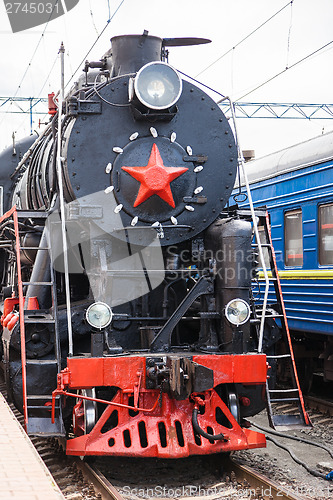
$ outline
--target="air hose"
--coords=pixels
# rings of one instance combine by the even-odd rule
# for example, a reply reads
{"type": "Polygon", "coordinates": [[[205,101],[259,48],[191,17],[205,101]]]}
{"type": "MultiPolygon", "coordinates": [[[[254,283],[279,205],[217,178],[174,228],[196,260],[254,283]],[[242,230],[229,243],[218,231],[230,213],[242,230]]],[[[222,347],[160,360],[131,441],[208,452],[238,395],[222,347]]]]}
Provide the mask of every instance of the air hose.
{"type": "MultiPolygon", "coordinates": [[[[295,462],[302,466],[311,474],[322,479],[329,480],[333,480],[333,471],[325,475],[310,467],[304,462],[297,457],[287,446],[283,445],[270,436],[266,435],[267,440],[271,441],[277,446],[287,451],[295,462]]],[[[263,432],[275,435],[281,437],[291,439],[299,442],[303,442],[323,449],[329,453],[333,459],[333,452],[329,448],[322,444],[298,437],[284,434],[271,429],[266,428],[256,424],[250,421],[251,425],[257,428],[263,432]]]]}
{"type": "Polygon", "coordinates": [[[228,441],[224,436],[222,433],[216,435],[210,434],[206,432],[199,426],[198,419],[198,413],[199,409],[198,408],[194,408],[192,414],[192,424],[195,431],[199,434],[205,438],[209,440],[221,440],[228,441]]]}

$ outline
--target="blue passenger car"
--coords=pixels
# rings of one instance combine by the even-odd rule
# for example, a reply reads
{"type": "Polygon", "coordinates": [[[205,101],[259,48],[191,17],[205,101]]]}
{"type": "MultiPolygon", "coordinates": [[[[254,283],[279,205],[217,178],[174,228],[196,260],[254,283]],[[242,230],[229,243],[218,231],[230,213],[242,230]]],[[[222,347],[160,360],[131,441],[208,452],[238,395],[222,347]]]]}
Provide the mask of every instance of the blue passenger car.
{"type": "MultiPolygon", "coordinates": [[[[270,215],[271,231],[288,319],[289,327],[296,342],[296,354],[308,359],[319,357],[324,360],[324,374],[327,380],[333,380],[333,132],[331,132],[259,159],[248,162],[246,168],[255,207],[267,206],[270,215]]],[[[273,303],[273,293],[268,297],[273,303]]],[[[243,184],[241,190],[246,191],[243,184]]]]}

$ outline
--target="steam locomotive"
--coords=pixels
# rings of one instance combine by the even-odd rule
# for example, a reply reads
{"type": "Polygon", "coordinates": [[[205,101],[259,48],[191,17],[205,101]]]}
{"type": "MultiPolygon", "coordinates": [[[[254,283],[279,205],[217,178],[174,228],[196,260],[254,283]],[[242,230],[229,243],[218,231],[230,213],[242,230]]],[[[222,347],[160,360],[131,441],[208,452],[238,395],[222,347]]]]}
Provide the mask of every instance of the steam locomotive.
{"type": "Polygon", "coordinates": [[[12,211],[1,217],[2,357],[9,394],[16,407],[25,412],[29,435],[66,435],[68,455],[112,455],[177,458],[196,454],[207,454],[265,446],[265,436],[249,429],[245,418],[264,409],[267,372],[266,354],[258,353],[251,298],[251,282],[257,263],[252,247],[253,227],[249,211],[226,207],[236,177],[238,157],[233,131],[218,105],[198,87],[183,79],[167,62],[169,47],[209,42],[204,39],[164,39],[144,34],[113,37],[111,49],[97,62],[86,63],[83,75],[58,109],[51,99],[51,122],[33,144],[21,145],[22,154],[9,148],[0,158],[3,211],[17,207],[17,230],[11,224],[12,211]],[[24,311],[18,312],[20,300],[24,311]],[[22,350],[27,359],[21,362],[22,350]]]}

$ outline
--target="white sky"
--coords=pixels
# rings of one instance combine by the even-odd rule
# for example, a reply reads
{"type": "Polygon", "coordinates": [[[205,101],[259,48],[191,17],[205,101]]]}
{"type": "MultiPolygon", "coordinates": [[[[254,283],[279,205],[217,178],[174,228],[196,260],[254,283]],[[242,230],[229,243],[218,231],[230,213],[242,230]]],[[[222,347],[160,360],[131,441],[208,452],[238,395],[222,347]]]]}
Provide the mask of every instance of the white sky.
{"type": "MultiPolygon", "coordinates": [[[[110,46],[110,37],[121,34],[142,33],[144,29],[149,30],[149,34],[164,37],[180,37],[193,36],[211,38],[212,44],[194,47],[170,48],[169,62],[176,68],[194,77],[289,2],[286,0],[124,0],[119,10],[89,55],[88,60],[98,60],[110,46]]],[[[64,16],[49,23],[33,59],[33,55],[46,25],[13,34],[2,1],[0,5],[0,96],[47,97],[47,93],[59,90],[59,59],[51,76],[46,79],[56,58],[62,40],[66,46],[66,82],[82,60],[105,25],[109,16],[109,6],[112,15],[122,0],[80,0],[79,4],[64,16]],[[30,61],[29,69],[19,90],[19,85],[30,61]]],[[[295,0],[288,7],[238,47],[199,76],[199,80],[220,92],[236,100],[266,80],[333,40],[333,0],[295,0]]],[[[332,103],[333,62],[333,44],[327,48],[293,68],[260,89],[246,96],[243,100],[249,102],[267,102],[332,103]]],[[[254,149],[257,157],[318,135],[333,129],[333,120],[239,119],[238,124],[242,149],[254,149]]],[[[0,150],[11,143],[11,136],[14,129],[18,137],[23,137],[31,133],[29,115],[7,113],[18,109],[15,104],[0,106],[0,150]]],[[[36,130],[41,115],[35,115],[33,125],[36,130]]],[[[38,110],[43,111],[45,105],[39,105],[38,110]]],[[[28,108],[27,104],[17,103],[24,108],[28,108]]]]}

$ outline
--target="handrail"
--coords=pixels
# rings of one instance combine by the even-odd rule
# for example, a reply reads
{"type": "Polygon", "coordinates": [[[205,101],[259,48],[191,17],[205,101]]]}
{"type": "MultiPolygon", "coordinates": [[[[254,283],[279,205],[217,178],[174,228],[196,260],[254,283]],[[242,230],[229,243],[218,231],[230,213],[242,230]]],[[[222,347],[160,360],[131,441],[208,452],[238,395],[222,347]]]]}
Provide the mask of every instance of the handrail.
{"type": "Polygon", "coordinates": [[[258,247],[259,255],[261,262],[264,275],[265,283],[265,288],[260,325],[259,333],[258,346],[258,352],[262,353],[263,343],[264,327],[267,304],[268,299],[269,285],[269,280],[268,273],[266,267],[261,243],[254,209],[252,197],[246,172],[244,162],[244,160],[238,137],[235,113],[234,104],[229,97],[225,97],[221,102],[227,100],[229,103],[232,114],[232,118],[234,127],[236,143],[238,154],[238,167],[241,166],[243,172],[248,198],[254,230],[255,235],[258,247]]]}
{"type": "Polygon", "coordinates": [[[61,58],[61,87],[58,99],[58,120],[57,143],[56,167],[59,192],[61,226],[64,263],[65,289],[67,317],[68,337],[69,352],[68,354],[70,358],[73,354],[73,338],[71,316],[70,288],[69,279],[68,256],[68,250],[66,230],[65,211],[65,206],[63,188],[62,169],[61,146],[62,111],[62,109],[64,98],[64,54],[65,50],[62,43],[59,51],[61,58]]]}

